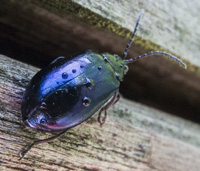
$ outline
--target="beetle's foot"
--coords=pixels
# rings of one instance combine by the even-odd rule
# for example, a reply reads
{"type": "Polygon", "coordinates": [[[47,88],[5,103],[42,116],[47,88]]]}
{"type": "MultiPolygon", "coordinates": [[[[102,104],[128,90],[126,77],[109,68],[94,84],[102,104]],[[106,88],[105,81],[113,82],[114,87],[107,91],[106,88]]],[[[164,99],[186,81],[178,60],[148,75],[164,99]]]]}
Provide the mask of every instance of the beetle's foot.
{"type": "Polygon", "coordinates": [[[19,160],[23,159],[25,155],[27,152],[27,150],[23,150],[25,151],[21,151],[19,154],[20,157],[19,160]]]}
{"type": "Polygon", "coordinates": [[[22,150],[19,154],[20,157],[19,160],[22,160],[26,154],[35,144],[35,142],[34,142],[29,146],[28,147],[26,150],[22,150]]]}

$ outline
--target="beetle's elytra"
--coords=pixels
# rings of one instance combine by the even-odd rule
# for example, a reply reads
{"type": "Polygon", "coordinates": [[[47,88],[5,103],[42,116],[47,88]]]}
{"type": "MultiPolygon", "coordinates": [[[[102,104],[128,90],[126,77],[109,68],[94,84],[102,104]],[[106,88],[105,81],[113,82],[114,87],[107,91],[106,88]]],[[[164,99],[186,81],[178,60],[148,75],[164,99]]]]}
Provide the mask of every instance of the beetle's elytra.
{"type": "Polygon", "coordinates": [[[112,55],[108,53],[104,53],[100,54],[90,50],[82,54],[69,58],[60,57],[55,60],[48,66],[37,73],[32,79],[28,85],[22,101],[22,118],[24,123],[29,127],[45,131],[63,131],[55,136],[48,139],[35,141],[29,148],[21,153],[21,160],[30,149],[33,145],[48,141],[53,139],[64,133],[68,129],[77,125],[89,118],[99,110],[99,115],[98,120],[101,125],[105,122],[107,109],[119,100],[119,93],[118,91],[120,84],[128,70],[127,64],[135,61],[141,58],[156,54],[165,55],[177,61],[185,67],[186,66],[181,60],[176,57],[164,52],[155,51],[147,53],[133,59],[125,60],[129,48],[135,35],[142,13],[140,12],[134,31],[128,44],[125,50],[122,58],[117,55],[112,55]],[[104,113],[103,119],[101,119],[101,114],[104,113]]]}

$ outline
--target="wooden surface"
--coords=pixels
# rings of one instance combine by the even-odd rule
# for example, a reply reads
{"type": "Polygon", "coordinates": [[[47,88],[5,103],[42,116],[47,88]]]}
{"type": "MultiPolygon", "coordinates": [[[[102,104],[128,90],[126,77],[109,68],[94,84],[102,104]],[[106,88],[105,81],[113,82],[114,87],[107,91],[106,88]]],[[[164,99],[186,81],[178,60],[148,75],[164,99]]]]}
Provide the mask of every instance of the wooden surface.
{"type": "Polygon", "coordinates": [[[187,11],[186,9],[186,1],[182,1],[177,7],[178,1],[167,2],[153,1],[97,1],[90,3],[90,1],[50,0],[46,1],[32,0],[29,1],[1,0],[0,11],[0,53],[4,54],[27,63],[41,67],[48,65],[52,60],[59,56],[68,56],[76,52],[80,52],[87,49],[95,49],[101,52],[107,52],[122,55],[124,49],[127,43],[137,18],[140,8],[144,8],[145,12],[141,20],[137,36],[129,52],[128,57],[134,57],[151,50],[169,50],[179,57],[186,59],[185,61],[188,65],[188,69],[184,70],[172,61],[162,57],[151,57],[133,64],[129,65],[130,69],[120,89],[121,93],[126,97],[134,100],[192,120],[196,122],[200,122],[200,80],[199,75],[200,71],[198,66],[194,66],[191,58],[197,60],[199,51],[198,30],[199,32],[198,15],[195,15],[198,8],[198,3],[189,2],[187,11]]]}
{"type": "Polygon", "coordinates": [[[0,147],[0,166],[1,170],[96,170],[118,170],[122,171],[133,170],[146,171],[144,170],[167,171],[186,171],[188,170],[193,171],[200,170],[199,161],[200,163],[200,126],[191,122],[184,120],[145,106],[122,99],[108,112],[109,116],[105,124],[101,129],[96,120],[96,115],[82,124],[70,130],[63,136],[52,142],[34,147],[21,162],[19,159],[19,152],[36,139],[42,139],[52,134],[40,132],[29,128],[25,128],[21,121],[21,115],[20,111],[22,95],[24,91],[24,85],[16,82],[16,78],[20,79],[23,78],[30,79],[38,69],[29,65],[21,63],[0,54],[0,147]]]}
{"type": "Polygon", "coordinates": [[[133,30],[135,21],[141,8],[145,10],[144,16],[142,18],[141,25],[139,29],[138,34],[146,40],[149,40],[165,49],[167,49],[179,56],[180,56],[195,65],[200,66],[200,57],[199,59],[200,48],[199,50],[200,43],[199,39],[200,35],[200,17],[199,15],[200,5],[198,0],[195,0],[189,3],[185,0],[183,1],[173,0],[175,1],[151,0],[145,1],[139,0],[135,1],[129,0],[122,1],[118,0],[109,0],[111,1],[103,0],[92,1],[88,0],[72,0],[75,2],[114,22],[130,30],[133,30]]]}
{"type": "MultiPolygon", "coordinates": [[[[200,108],[199,47],[199,4],[196,0],[191,2],[185,1],[137,1],[127,0],[123,1],[113,0],[109,1],[65,0],[28,0],[0,0],[0,53],[6,54],[11,57],[33,65],[43,67],[59,56],[68,56],[73,53],[88,49],[96,49],[100,52],[109,52],[121,55],[127,43],[137,18],[140,7],[145,9],[135,41],[129,52],[129,57],[137,56],[150,50],[162,50],[169,51],[180,57],[188,64],[188,70],[184,70],[170,60],[160,57],[154,57],[141,61],[130,66],[130,70],[123,83],[120,90],[127,97],[190,119],[196,122],[200,122],[200,108]]],[[[52,134],[39,132],[29,128],[25,128],[21,122],[21,100],[25,85],[17,83],[15,78],[22,79],[30,79],[39,69],[1,55],[0,57],[0,170],[118,170],[152,170],[159,171],[164,170],[169,171],[200,170],[200,126],[194,123],[143,105],[123,99],[108,112],[109,116],[105,125],[101,129],[96,120],[96,115],[86,122],[70,130],[65,135],[50,143],[34,147],[22,161],[18,161],[20,151],[36,139],[44,139],[52,134]]]]}

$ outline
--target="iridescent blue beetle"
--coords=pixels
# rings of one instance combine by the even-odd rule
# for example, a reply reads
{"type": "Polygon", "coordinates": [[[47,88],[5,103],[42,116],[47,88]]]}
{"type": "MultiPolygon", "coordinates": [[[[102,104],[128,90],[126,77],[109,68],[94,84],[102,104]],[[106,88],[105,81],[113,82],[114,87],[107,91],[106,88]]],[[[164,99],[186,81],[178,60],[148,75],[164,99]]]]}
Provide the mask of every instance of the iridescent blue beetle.
{"type": "Polygon", "coordinates": [[[142,10],[139,16],[133,33],[121,59],[118,55],[112,55],[108,53],[96,53],[90,50],[85,53],[76,56],[70,59],[68,58],[60,57],[55,60],[47,67],[38,72],[31,80],[26,90],[22,103],[22,114],[23,122],[29,127],[45,131],[61,131],[58,135],[44,140],[39,140],[30,145],[29,148],[21,153],[21,160],[26,153],[30,150],[32,146],[41,143],[47,142],[59,136],[69,129],[81,123],[89,118],[99,110],[98,122],[102,125],[105,122],[107,109],[119,100],[119,93],[118,91],[120,84],[128,70],[127,64],[135,61],[141,58],[153,55],[165,55],[177,61],[186,68],[186,65],[181,60],[176,57],[164,52],[155,51],[147,53],[133,59],[125,60],[129,48],[135,35],[142,14],[142,10]],[[105,114],[101,120],[101,114],[105,114]]]}

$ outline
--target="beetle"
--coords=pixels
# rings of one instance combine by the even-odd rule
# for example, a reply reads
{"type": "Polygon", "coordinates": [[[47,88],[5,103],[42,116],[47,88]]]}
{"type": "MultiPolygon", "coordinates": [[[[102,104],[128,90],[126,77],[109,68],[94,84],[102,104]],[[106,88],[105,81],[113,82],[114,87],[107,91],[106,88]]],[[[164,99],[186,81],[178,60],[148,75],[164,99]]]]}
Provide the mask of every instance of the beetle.
{"type": "Polygon", "coordinates": [[[143,11],[141,11],[137,20],[134,30],[121,59],[118,55],[112,55],[108,53],[99,53],[89,50],[84,53],[69,58],[59,57],[48,66],[40,71],[32,78],[27,87],[23,97],[21,110],[22,112],[22,119],[25,125],[39,130],[52,132],[55,131],[61,131],[60,133],[47,139],[34,141],[26,150],[21,152],[20,161],[25,155],[34,145],[50,141],[65,133],[69,129],[81,123],[89,118],[99,110],[98,121],[101,126],[104,124],[107,114],[106,112],[108,108],[116,103],[120,98],[118,89],[119,89],[120,84],[128,70],[128,64],[138,60],[138,59],[154,55],[165,55],[177,61],[184,67],[187,67],[180,59],[166,52],[154,51],[147,53],[137,57],[126,60],[127,52],[135,36],[143,11]],[[101,118],[102,113],[105,115],[101,118]]]}

